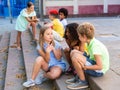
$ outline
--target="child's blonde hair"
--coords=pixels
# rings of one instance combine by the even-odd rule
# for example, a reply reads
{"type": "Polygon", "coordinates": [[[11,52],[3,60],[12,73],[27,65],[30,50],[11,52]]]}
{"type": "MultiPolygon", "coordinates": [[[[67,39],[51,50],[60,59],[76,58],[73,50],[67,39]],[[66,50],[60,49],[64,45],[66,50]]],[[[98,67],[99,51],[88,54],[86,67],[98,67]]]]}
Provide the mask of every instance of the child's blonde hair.
{"type": "Polygon", "coordinates": [[[94,27],[91,23],[85,22],[86,23],[82,23],[82,24],[78,26],[77,30],[78,34],[81,34],[79,35],[84,36],[85,35],[88,39],[92,39],[94,36],[94,32],[95,28],[94,27]]]}
{"type": "MultiPolygon", "coordinates": [[[[44,34],[47,29],[52,28],[51,27],[47,25],[43,25],[45,26],[41,27],[39,35],[39,44],[42,50],[44,51],[43,45],[44,43],[45,42],[43,36],[44,38],[44,34]]],[[[51,43],[54,47],[54,39],[51,43]]],[[[53,29],[51,29],[51,30],[52,30],[53,29]]]]}

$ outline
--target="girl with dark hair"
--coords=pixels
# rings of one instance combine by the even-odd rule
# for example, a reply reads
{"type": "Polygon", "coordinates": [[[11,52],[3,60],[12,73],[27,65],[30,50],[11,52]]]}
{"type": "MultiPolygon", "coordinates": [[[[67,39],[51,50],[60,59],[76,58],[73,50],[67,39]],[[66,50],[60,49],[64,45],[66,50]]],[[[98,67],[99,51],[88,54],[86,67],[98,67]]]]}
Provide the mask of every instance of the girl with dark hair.
{"type": "Polygon", "coordinates": [[[36,12],[34,10],[34,6],[32,2],[28,2],[27,5],[27,7],[23,9],[20,13],[20,14],[17,19],[15,29],[15,30],[19,31],[17,33],[17,39],[16,37],[17,45],[17,49],[20,50],[21,50],[20,43],[21,33],[26,30],[28,26],[32,26],[33,36],[33,40],[36,40],[36,23],[38,20],[36,16],[36,12]]]}
{"type": "Polygon", "coordinates": [[[66,73],[73,73],[74,74],[75,73],[72,67],[72,62],[71,61],[70,54],[71,50],[75,49],[80,51],[83,52],[85,52],[83,51],[87,52],[87,50],[85,46],[85,44],[80,42],[79,37],[77,31],[78,24],[76,23],[71,23],[67,25],[66,28],[65,32],[64,37],[69,47],[70,48],[65,48],[64,51],[67,59],[70,65],[70,67],[66,73]]]}

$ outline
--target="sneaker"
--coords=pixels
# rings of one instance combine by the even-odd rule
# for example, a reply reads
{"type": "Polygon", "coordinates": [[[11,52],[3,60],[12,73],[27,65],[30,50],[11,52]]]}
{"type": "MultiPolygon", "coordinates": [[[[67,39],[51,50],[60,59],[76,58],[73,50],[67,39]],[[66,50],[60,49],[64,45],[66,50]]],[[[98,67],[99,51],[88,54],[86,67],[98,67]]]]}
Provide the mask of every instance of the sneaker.
{"type": "Polygon", "coordinates": [[[44,72],[40,72],[36,78],[35,80],[35,84],[41,84],[48,79],[44,77],[44,72]]]}
{"type": "Polygon", "coordinates": [[[36,85],[35,84],[34,80],[31,79],[23,83],[23,86],[28,87],[36,85]]]}
{"type": "Polygon", "coordinates": [[[79,77],[77,75],[72,78],[68,79],[65,81],[67,85],[68,84],[72,84],[78,81],[79,79],[79,77]]]}
{"type": "Polygon", "coordinates": [[[88,83],[85,81],[83,81],[79,80],[79,81],[73,84],[67,86],[68,89],[75,90],[86,88],[88,87],[88,83]]]}
{"type": "Polygon", "coordinates": [[[48,79],[44,77],[45,78],[40,78],[40,79],[35,81],[35,84],[41,84],[45,81],[48,80],[48,79]]]}

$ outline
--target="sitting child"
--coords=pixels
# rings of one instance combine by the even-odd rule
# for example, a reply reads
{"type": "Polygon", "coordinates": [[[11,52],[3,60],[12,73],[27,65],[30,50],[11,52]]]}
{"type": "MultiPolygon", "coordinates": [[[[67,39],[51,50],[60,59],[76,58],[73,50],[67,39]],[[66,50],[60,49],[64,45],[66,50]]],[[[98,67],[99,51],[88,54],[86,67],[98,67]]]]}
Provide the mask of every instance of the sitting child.
{"type": "MultiPolygon", "coordinates": [[[[70,52],[74,49],[78,50],[82,52],[84,53],[82,54],[86,53],[87,55],[87,51],[86,44],[80,42],[79,37],[77,32],[77,28],[79,24],[75,23],[71,23],[67,25],[66,28],[65,32],[64,37],[69,47],[66,47],[64,50],[66,57],[70,65],[69,69],[66,71],[66,74],[73,74],[74,75],[73,79],[74,78],[76,77],[76,73],[73,67],[72,62],[70,56],[70,52]]],[[[68,81],[70,80],[67,80],[66,83],[70,83],[68,81]]]]}
{"type": "Polygon", "coordinates": [[[58,18],[58,11],[56,10],[53,10],[49,11],[49,18],[52,22],[53,26],[52,25],[53,31],[53,35],[55,40],[60,41],[64,40],[63,39],[64,33],[64,28],[62,24],[58,18]]]}
{"type": "Polygon", "coordinates": [[[44,80],[45,82],[46,78],[51,79],[57,79],[62,73],[63,72],[66,70],[66,66],[67,66],[65,61],[63,59],[61,49],[61,45],[56,41],[54,41],[53,36],[52,29],[50,27],[46,26],[45,26],[41,28],[39,36],[39,44],[37,48],[40,55],[41,56],[37,57],[33,68],[31,79],[23,83],[23,86],[27,87],[34,86],[36,84],[41,84],[44,80]],[[37,73],[41,72],[41,69],[46,72],[40,76],[42,77],[39,77],[39,83],[37,78],[37,81],[36,78],[39,74],[37,73]]]}
{"type": "Polygon", "coordinates": [[[89,23],[84,23],[80,25],[79,25],[77,29],[77,30],[81,43],[87,43],[87,47],[89,54],[89,56],[84,56],[80,51],[76,50],[72,50],[70,55],[72,62],[73,65],[76,71],[79,78],[76,82],[70,81],[70,82],[74,83],[72,84],[67,86],[67,88],[75,90],[88,87],[88,82],[86,80],[85,76],[84,72],[85,73],[92,76],[97,77],[103,76],[109,68],[109,54],[107,49],[104,44],[99,41],[100,40],[95,39],[94,35],[94,31],[95,29],[93,25],[89,23]]]}

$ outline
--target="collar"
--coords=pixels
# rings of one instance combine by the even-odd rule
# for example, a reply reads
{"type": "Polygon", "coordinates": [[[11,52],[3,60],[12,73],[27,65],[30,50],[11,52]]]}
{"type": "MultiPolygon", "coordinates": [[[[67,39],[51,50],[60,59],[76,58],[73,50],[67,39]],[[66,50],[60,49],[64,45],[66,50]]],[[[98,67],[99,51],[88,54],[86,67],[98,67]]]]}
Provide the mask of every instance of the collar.
{"type": "Polygon", "coordinates": [[[88,43],[88,48],[90,48],[93,43],[95,39],[94,37],[92,40],[91,38],[89,45],[88,43]]]}

